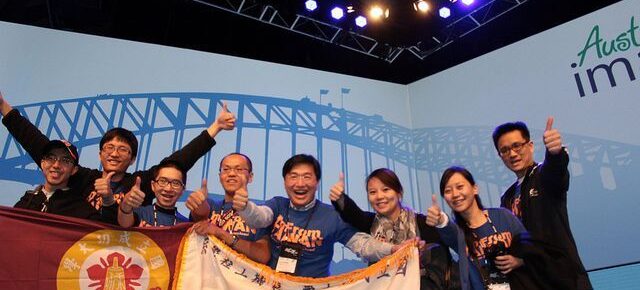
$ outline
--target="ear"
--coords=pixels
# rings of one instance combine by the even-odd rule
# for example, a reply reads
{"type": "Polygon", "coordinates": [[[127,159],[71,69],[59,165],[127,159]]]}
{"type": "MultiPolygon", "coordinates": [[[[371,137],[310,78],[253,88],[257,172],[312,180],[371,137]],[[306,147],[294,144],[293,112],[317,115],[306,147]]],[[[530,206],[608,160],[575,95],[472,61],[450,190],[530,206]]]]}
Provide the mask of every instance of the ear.
{"type": "Polygon", "coordinates": [[[247,184],[251,183],[253,181],[254,173],[252,172],[248,174],[250,175],[249,176],[247,180],[247,184]]]}
{"type": "MultiPolygon", "coordinates": [[[[155,194],[156,190],[157,185],[155,181],[150,181],[151,185],[152,192],[154,192],[155,194]]],[[[183,190],[184,192],[184,188],[183,186],[183,190]]]]}
{"type": "Polygon", "coordinates": [[[478,195],[478,188],[477,184],[475,185],[473,185],[473,193],[474,195],[478,195]]]}
{"type": "Polygon", "coordinates": [[[72,170],[71,175],[72,176],[76,174],[79,169],[79,166],[77,165],[75,165],[72,170]]]}

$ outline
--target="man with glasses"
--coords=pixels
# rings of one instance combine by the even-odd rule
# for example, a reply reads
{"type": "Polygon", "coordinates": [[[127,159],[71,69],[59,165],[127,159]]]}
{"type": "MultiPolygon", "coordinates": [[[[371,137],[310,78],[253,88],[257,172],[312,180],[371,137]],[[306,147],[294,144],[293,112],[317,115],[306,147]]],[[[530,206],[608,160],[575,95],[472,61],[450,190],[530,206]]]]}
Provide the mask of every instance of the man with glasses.
{"type": "Polygon", "coordinates": [[[248,156],[240,153],[230,153],[221,160],[219,170],[219,180],[225,192],[224,198],[220,201],[215,201],[207,198],[206,182],[201,190],[193,192],[186,201],[187,208],[191,210],[191,216],[194,221],[200,221],[193,226],[196,233],[203,235],[213,235],[237,251],[244,254],[249,258],[259,263],[266,264],[270,258],[269,238],[263,231],[250,227],[242,217],[241,218],[233,207],[233,197],[239,192],[244,195],[248,195],[247,187],[253,180],[252,162],[248,156]]]}
{"type": "Polygon", "coordinates": [[[546,269],[561,287],[556,289],[588,289],[592,288],[587,274],[579,256],[575,242],[569,224],[567,205],[567,192],[569,188],[569,173],[568,168],[569,158],[566,148],[563,147],[561,134],[553,126],[553,118],[549,116],[543,136],[543,143],[546,149],[544,163],[536,163],[533,158],[534,150],[534,145],[530,138],[530,133],[525,123],[521,122],[506,123],[496,127],[492,135],[495,147],[506,167],[516,174],[517,181],[508,188],[501,198],[501,206],[511,210],[522,222],[533,238],[554,260],[551,266],[555,269],[546,269]]]}
{"type": "Polygon", "coordinates": [[[405,244],[395,245],[378,241],[365,232],[359,232],[353,227],[343,221],[332,205],[323,203],[315,198],[317,189],[321,176],[321,170],[319,162],[312,156],[304,154],[300,154],[292,157],[285,162],[282,171],[284,185],[288,198],[282,197],[275,197],[269,200],[265,204],[259,206],[249,200],[245,191],[239,191],[234,194],[233,206],[250,226],[257,228],[267,228],[271,241],[271,256],[268,265],[277,271],[299,276],[318,278],[330,276],[329,266],[333,256],[334,244],[339,241],[357,255],[368,260],[376,261],[394,252],[405,244]]]}
{"type": "Polygon", "coordinates": [[[40,163],[40,167],[44,177],[44,184],[38,186],[33,190],[27,191],[21,199],[16,203],[14,207],[61,215],[101,221],[101,216],[96,209],[92,207],[76,192],[67,186],[70,177],[78,171],[78,162],[79,156],[75,146],[65,140],[54,140],[45,145],[40,163]]]}
{"type": "Polygon", "coordinates": [[[140,226],[152,226],[156,227],[163,226],[172,226],[182,222],[188,222],[188,219],[178,212],[176,207],[176,203],[183,193],[187,175],[186,171],[182,169],[180,164],[166,159],[153,169],[153,179],[150,184],[156,198],[155,203],[151,205],[141,206],[144,201],[145,193],[140,189],[141,181],[140,177],[136,177],[136,183],[126,195],[119,206],[118,217],[119,224],[123,227],[140,226]]]}
{"type": "MultiPolygon", "coordinates": [[[[77,173],[70,178],[68,186],[77,189],[82,196],[103,215],[105,220],[117,225],[117,205],[123,197],[136,183],[136,176],[141,178],[140,189],[146,193],[143,205],[150,205],[154,197],[151,185],[153,167],[148,170],[142,170],[131,173],[125,172],[136,160],[138,148],[138,140],[132,132],[123,128],[113,128],[106,132],[100,141],[99,154],[102,170],[88,168],[79,166],[77,173]]],[[[43,147],[50,140],[42,132],[16,110],[5,100],[0,91],[0,113],[3,117],[2,122],[11,134],[31,156],[38,165],[42,158],[41,154],[43,147]]],[[[235,125],[235,117],[224,104],[222,110],[212,124],[199,135],[181,149],[175,152],[165,159],[179,163],[187,172],[199,158],[208,152],[216,144],[214,137],[222,130],[232,130],[235,125]]]]}

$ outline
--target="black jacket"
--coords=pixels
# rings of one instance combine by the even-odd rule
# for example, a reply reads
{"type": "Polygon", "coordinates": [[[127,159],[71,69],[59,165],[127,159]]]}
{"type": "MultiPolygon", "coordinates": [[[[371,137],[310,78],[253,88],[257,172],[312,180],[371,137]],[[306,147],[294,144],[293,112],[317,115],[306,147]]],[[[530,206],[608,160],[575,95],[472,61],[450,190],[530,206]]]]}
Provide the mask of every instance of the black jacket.
{"type": "MultiPolygon", "coordinates": [[[[42,152],[49,140],[41,131],[15,109],[4,116],[2,122],[11,134],[29,154],[39,167],[42,157],[42,152]]],[[[109,219],[111,223],[117,224],[117,212],[113,210],[118,207],[108,207],[102,208],[101,203],[101,197],[92,196],[91,194],[94,189],[94,183],[96,179],[102,178],[102,171],[79,166],[79,170],[69,179],[68,187],[72,188],[86,200],[95,208],[99,210],[105,219],[109,219]]],[[[165,159],[179,163],[187,171],[196,163],[198,159],[209,151],[216,143],[214,139],[210,136],[204,131],[181,149],[176,151],[165,159]]],[[[151,188],[151,183],[153,171],[155,166],[146,170],[142,170],[132,173],[126,173],[114,192],[114,196],[119,203],[119,197],[127,193],[135,183],[137,176],[141,177],[141,190],[146,193],[143,206],[151,204],[155,196],[151,188]]]]}
{"type": "Polygon", "coordinates": [[[76,192],[71,189],[63,190],[59,189],[54,192],[48,200],[42,190],[42,186],[38,186],[36,189],[27,191],[13,207],[49,213],[73,217],[98,221],[104,221],[101,214],[76,192]]]}
{"type": "MultiPolygon", "coordinates": [[[[552,268],[545,269],[566,289],[592,289],[591,285],[584,267],[580,259],[572,233],[570,228],[567,209],[567,192],[569,188],[569,174],[568,167],[569,157],[565,149],[555,156],[547,152],[543,164],[535,164],[528,168],[520,188],[520,199],[521,221],[532,237],[532,242],[542,248],[555,261],[547,266],[552,268]]],[[[501,206],[511,210],[516,192],[517,181],[501,196],[501,206]]]]}

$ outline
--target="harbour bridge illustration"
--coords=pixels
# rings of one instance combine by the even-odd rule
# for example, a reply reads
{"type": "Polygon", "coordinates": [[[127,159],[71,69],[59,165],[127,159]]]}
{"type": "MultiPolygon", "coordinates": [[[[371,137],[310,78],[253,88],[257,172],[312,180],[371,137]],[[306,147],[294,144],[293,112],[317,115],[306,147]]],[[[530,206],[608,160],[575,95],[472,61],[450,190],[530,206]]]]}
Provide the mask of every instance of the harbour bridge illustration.
{"type": "MultiPolygon", "coordinates": [[[[381,116],[364,114],[317,103],[306,97],[298,100],[260,96],[223,93],[179,92],[138,94],[101,95],[72,99],[63,99],[15,107],[52,139],[66,139],[74,143],[81,152],[81,162],[86,166],[100,167],[97,157],[92,164],[83,163],[86,159],[81,151],[96,152],[101,136],[111,127],[123,127],[129,129],[139,138],[139,152],[135,170],[147,168],[158,162],[158,151],[169,153],[180,148],[189,141],[187,132],[203,130],[212,122],[225,101],[237,117],[236,129],[231,133],[235,142],[234,151],[243,152],[251,147],[255,175],[263,195],[258,200],[268,199],[267,192],[282,192],[280,177],[266,172],[279,172],[282,162],[268,156],[281,155],[283,160],[296,153],[307,152],[316,156],[323,164],[325,182],[320,185],[319,192],[328,191],[328,187],[337,180],[337,171],[345,172],[346,178],[356,180],[349,183],[354,192],[364,193],[363,181],[367,173],[378,167],[387,167],[396,171],[405,186],[404,201],[419,211],[425,211],[430,203],[429,194],[439,192],[439,178],[442,170],[453,164],[463,165],[471,170],[489,201],[487,205],[494,206],[501,192],[513,181],[514,177],[500,162],[490,137],[492,127],[447,127],[410,129],[384,120],[381,116]],[[327,168],[328,162],[336,165],[336,170],[327,168]]],[[[637,160],[640,155],[640,147],[593,138],[564,134],[564,143],[570,148],[572,185],[602,191],[629,190],[639,185],[632,176],[632,172],[640,172],[637,160]],[[576,179],[588,181],[583,187],[576,179]]],[[[5,130],[6,138],[1,144],[0,167],[0,179],[31,184],[41,179],[41,174],[30,157],[5,130]]],[[[202,166],[195,168],[201,177],[212,177],[211,170],[217,170],[217,160],[210,151],[202,160],[202,166]]],[[[532,136],[541,136],[542,132],[532,131],[532,136]]],[[[540,153],[540,142],[535,140],[540,153]]]]}

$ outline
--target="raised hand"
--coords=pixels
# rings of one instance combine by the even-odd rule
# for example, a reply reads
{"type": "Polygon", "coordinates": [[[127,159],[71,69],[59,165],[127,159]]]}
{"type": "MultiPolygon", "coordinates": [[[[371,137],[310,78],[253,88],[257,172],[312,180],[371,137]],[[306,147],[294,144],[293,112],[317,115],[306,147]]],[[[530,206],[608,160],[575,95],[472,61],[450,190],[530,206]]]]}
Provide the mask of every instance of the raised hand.
{"type": "Polygon", "coordinates": [[[562,148],[562,138],[560,133],[555,129],[553,127],[554,117],[548,117],[546,127],[543,136],[543,141],[546,148],[549,153],[555,155],[561,152],[562,148]]]}
{"type": "Polygon", "coordinates": [[[132,210],[141,206],[143,202],[145,197],[145,193],[140,189],[141,178],[138,176],[134,185],[131,189],[125,196],[123,201],[120,205],[123,211],[128,212],[132,210]]]}
{"type": "Polygon", "coordinates": [[[238,189],[235,191],[232,204],[233,204],[233,209],[237,211],[241,211],[245,209],[249,200],[248,195],[247,185],[247,181],[246,176],[243,175],[245,174],[239,174],[240,179],[242,186],[238,189]]]}
{"type": "Polygon", "coordinates": [[[12,109],[11,105],[5,100],[4,99],[4,98],[1,91],[0,92],[0,115],[1,113],[3,117],[4,116],[9,113],[12,109]]]}
{"type": "Polygon", "coordinates": [[[428,208],[426,216],[426,224],[430,226],[434,227],[438,225],[442,222],[442,212],[438,203],[437,197],[434,193],[432,196],[432,203],[431,207],[428,208]]]}
{"type": "Polygon", "coordinates": [[[210,210],[209,204],[206,202],[208,194],[207,181],[205,177],[201,184],[201,188],[196,191],[192,192],[188,197],[185,204],[186,206],[191,212],[194,218],[194,219],[198,219],[207,218],[209,214],[210,210]]]}
{"type": "Polygon", "coordinates": [[[232,130],[235,126],[236,119],[233,113],[231,113],[228,109],[226,102],[223,105],[222,110],[219,114],[216,120],[216,122],[221,129],[226,130],[232,130]]]}
{"type": "Polygon", "coordinates": [[[112,192],[110,184],[111,184],[111,179],[116,172],[112,171],[113,172],[110,172],[104,177],[96,179],[94,183],[94,189],[96,193],[100,195],[103,199],[108,198],[113,196],[113,192],[112,192]]]}
{"type": "Polygon", "coordinates": [[[330,190],[330,196],[329,196],[331,201],[336,201],[340,199],[344,193],[344,174],[341,172],[339,175],[339,181],[332,186],[330,190]]]}

